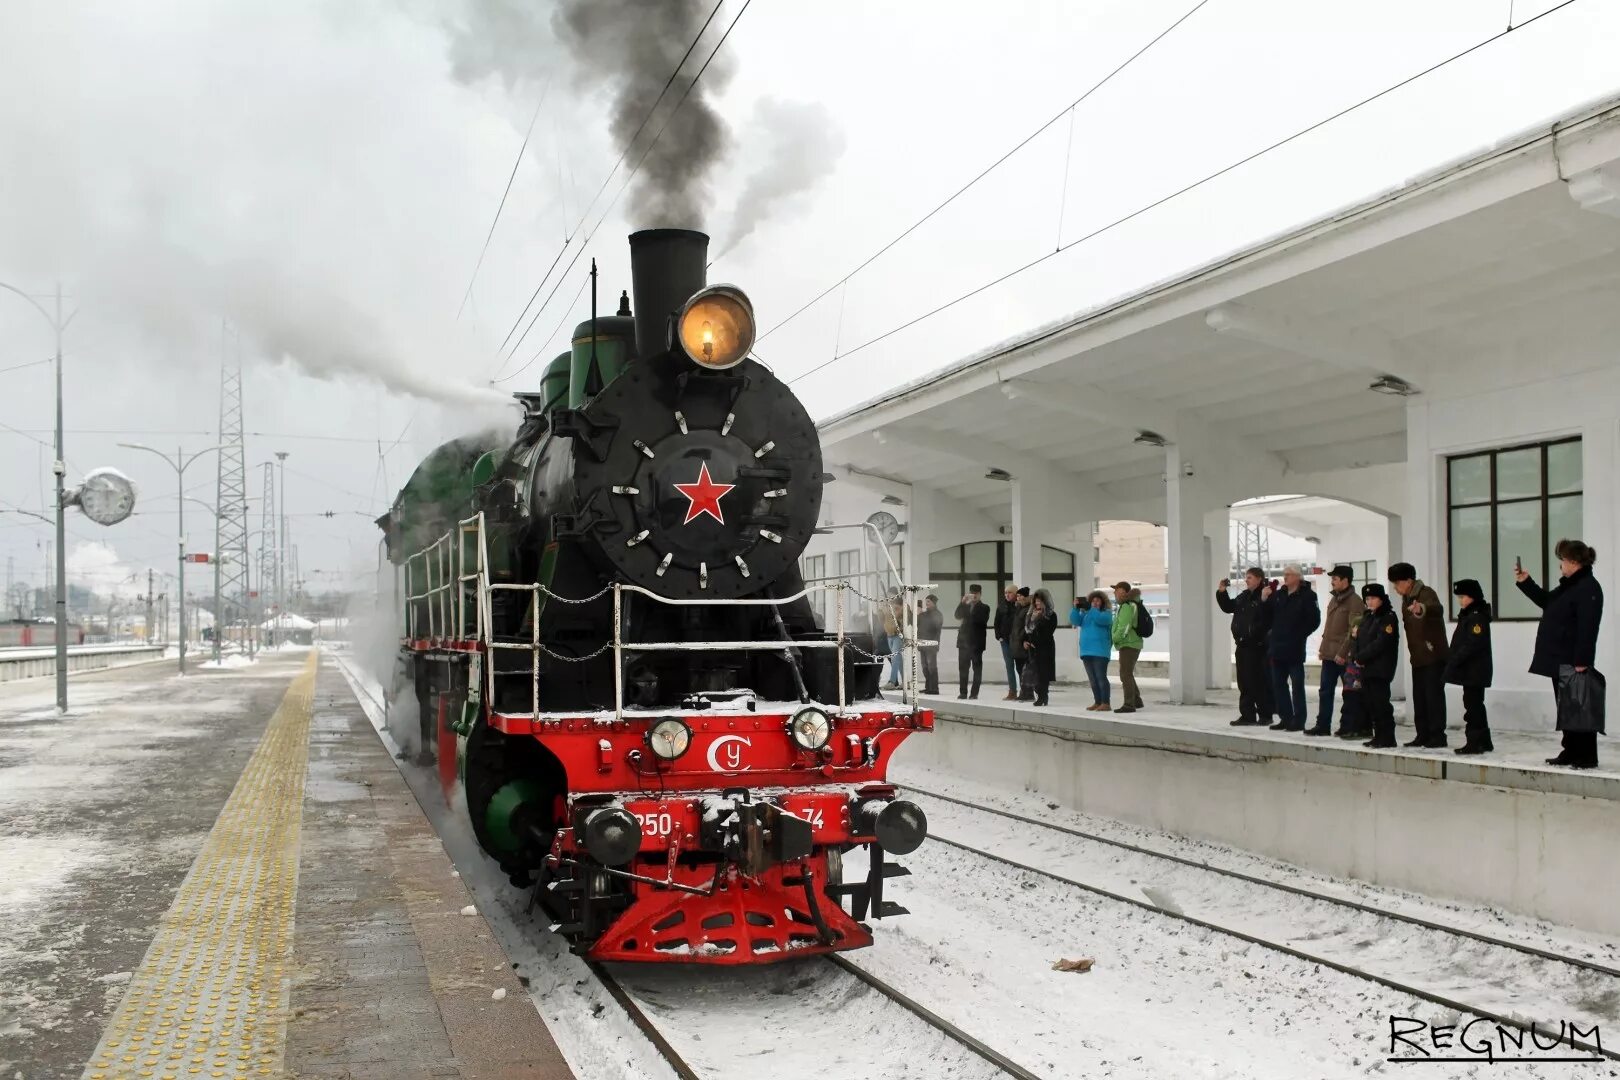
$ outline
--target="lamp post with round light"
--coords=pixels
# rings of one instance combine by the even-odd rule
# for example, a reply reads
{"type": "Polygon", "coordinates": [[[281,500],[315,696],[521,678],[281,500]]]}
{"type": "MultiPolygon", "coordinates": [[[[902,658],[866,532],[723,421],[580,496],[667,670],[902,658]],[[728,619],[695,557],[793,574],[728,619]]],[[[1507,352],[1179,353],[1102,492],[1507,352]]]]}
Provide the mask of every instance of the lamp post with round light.
{"type": "Polygon", "coordinates": [[[153,453],[175,469],[177,477],[178,579],[179,639],[178,670],[180,675],[185,675],[186,633],[184,568],[186,560],[184,530],[184,503],[187,498],[184,491],[183,476],[185,469],[204,454],[224,449],[223,443],[194,452],[188,456],[182,448],[178,448],[174,457],[144,444],[120,442],[118,446],[153,453]]]}

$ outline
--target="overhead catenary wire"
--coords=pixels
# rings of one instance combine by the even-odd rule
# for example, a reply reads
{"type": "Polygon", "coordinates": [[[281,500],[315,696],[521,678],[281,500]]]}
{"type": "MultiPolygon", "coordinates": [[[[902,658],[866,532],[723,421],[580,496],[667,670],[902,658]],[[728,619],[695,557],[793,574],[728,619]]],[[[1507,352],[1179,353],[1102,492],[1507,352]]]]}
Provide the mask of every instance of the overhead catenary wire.
{"type": "MultiPolygon", "coordinates": [[[[674,118],[725,43],[732,31],[751,5],[752,0],[745,1],[669,113],[665,117],[662,125],[644,149],[612,200],[592,227],[549,295],[546,302],[524,330],[526,336],[535,321],[589,246],[597,232],[606,221],[636,176],[647,157],[656,146],[674,118]]],[[[506,381],[525,370],[535,362],[544,350],[537,351],[518,371],[492,381],[506,381]]],[[[522,340],[521,336],[507,356],[508,362],[522,340]]]]}
{"type": "Polygon", "coordinates": [[[1210,0],[1198,0],[1195,4],[1086,90],[1077,98],[1045,121],[938,204],[839,279],[759,336],[758,342],[792,322],[904,240],[1036,139],[1066,115],[1072,112],[1205,6],[1210,0]]]}
{"type": "Polygon", "coordinates": [[[580,286],[555,328],[545,342],[530,360],[510,374],[489,380],[493,384],[503,383],[511,380],[522,374],[530,368],[536,359],[548,351],[552,343],[573,315],[586,287],[590,281],[589,275],[583,275],[580,286]]]}
{"type": "MultiPolygon", "coordinates": [[[[709,14],[666,81],[658,96],[649,108],[629,140],[625,142],[624,147],[595,194],[582,210],[580,217],[573,230],[565,234],[563,244],[546,273],[540,281],[526,304],[503,339],[501,348],[505,349],[513,334],[521,324],[561,258],[590,215],[590,212],[624,162],[635,142],[639,138],[698,44],[723,5],[724,0],[717,0],[709,14]]],[[[508,353],[502,363],[509,362],[512,354],[508,353]]],[[[514,344],[511,352],[515,353],[518,344],[514,344]]],[[[532,327],[534,319],[528,324],[532,327]]],[[[694,76],[693,83],[698,80],[694,76]]]]}
{"type": "Polygon", "coordinates": [[[548,94],[552,79],[548,76],[515,159],[496,211],[489,228],[456,316],[459,321],[472,294],[477,279],[513,184],[527,150],[534,127],[548,94]]]}
{"type": "Polygon", "coordinates": [[[938,315],[982,293],[1022,274],[1075,247],[1097,238],[1143,215],[1311,133],[1359,109],[1456,62],[1505,37],[1573,4],[1576,0],[1563,1],[1512,28],[1499,31],[1437,62],[1229,164],[1090,231],[937,306],[870,338],[788,380],[788,385],[792,385],[876,344],[938,315]]]}

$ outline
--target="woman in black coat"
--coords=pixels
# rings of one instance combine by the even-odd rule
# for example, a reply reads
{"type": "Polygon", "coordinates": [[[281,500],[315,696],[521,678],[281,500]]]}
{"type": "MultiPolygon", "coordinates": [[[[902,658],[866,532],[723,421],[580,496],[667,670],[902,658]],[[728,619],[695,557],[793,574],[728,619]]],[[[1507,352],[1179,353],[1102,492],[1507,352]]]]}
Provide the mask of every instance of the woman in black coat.
{"type": "MultiPolygon", "coordinates": [[[[1563,675],[1588,672],[1593,667],[1603,607],[1603,591],[1591,572],[1596,552],[1579,540],[1560,540],[1555,550],[1560,560],[1562,580],[1549,594],[1520,567],[1514,568],[1519,590],[1542,610],[1530,672],[1552,679],[1557,702],[1563,675]]],[[[1603,732],[1602,718],[1567,718],[1560,707],[1557,728],[1563,732],[1562,752],[1546,763],[1577,768],[1594,768],[1597,764],[1597,735],[1603,732]]]]}
{"type": "Polygon", "coordinates": [[[1055,679],[1055,631],[1057,624],[1050,595],[1045,589],[1036,592],[1032,600],[1023,637],[1024,648],[1029,659],[1024,669],[1033,686],[1034,706],[1047,706],[1050,683],[1055,679]]]}
{"type": "Polygon", "coordinates": [[[1370,748],[1392,748],[1396,746],[1393,707],[1391,701],[1391,685],[1396,673],[1399,645],[1399,618],[1390,608],[1388,596],[1382,584],[1371,581],[1362,587],[1362,597],[1367,607],[1357,627],[1353,640],[1354,660],[1361,669],[1363,704],[1363,715],[1373,728],[1374,738],[1363,744],[1370,748]]]}
{"type": "Polygon", "coordinates": [[[1493,682],[1493,663],[1491,637],[1491,606],[1484,598],[1481,584],[1475,579],[1461,579],[1454,584],[1453,593],[1458,599],[1460,610],[1445,662],[1444,681],[1462,687],[1466,742],[1454,752],[1460,755],[1472,755],[1494,750],[1485,705],[1485,691],[1493,682]]]}

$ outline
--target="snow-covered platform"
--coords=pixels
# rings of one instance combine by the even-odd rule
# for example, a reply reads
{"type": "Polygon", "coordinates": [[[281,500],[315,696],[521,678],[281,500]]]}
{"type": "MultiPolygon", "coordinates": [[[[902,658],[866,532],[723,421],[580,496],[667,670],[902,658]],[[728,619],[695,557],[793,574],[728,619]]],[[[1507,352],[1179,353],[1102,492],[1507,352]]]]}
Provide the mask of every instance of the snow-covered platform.
{"type": "Polygon", "coordinates": [[[311,650],[286,651],[247,666],[178,677],[152,664],[75,678],[69,716],[57,716],[48,683],[0,688],[0,975],[0,1076],[113,1078],[201,1076],[363,1078],[568,1078],[571,1072],[398,771],[340,675],[311,650]]]}
{"type": "MultiPolygon", "coordinates": [[[[1191,707],[1170,706],[1164,686],[1143,682],[1146,710],[1132,714],[1086,712],[1092,697],[1086,687],[1054,689],[1048,708],[989,697],[964,702],[953,695],[926,698],[939,711],[935,735],[910,743],[895,764],[935,765],[1013,790],[1037,789],[1076,809],[1235,846],[1329,873],[1502,907],[1605,933],[1620,932],[1620,910],[1605,899],[1620,889],[1620,866],[1600,856],[1620,819],[1620,747],[1599,770],[1572,771],[1543,763],[1559,751],[1557,733],[1496,732],[1494,753],[1460,758],[1450,750],[1368,750],[1358,742],[1230,726],[1237,713],[1235,695],[1217,692],[1215,705],[1191,707]]],[[[1452,717],[1451,740],[1461,745],[1460,718],[1452,717]]],[[[1400,726],[1398,741],[1411,739],[1411,727],[1400,726]]]]}

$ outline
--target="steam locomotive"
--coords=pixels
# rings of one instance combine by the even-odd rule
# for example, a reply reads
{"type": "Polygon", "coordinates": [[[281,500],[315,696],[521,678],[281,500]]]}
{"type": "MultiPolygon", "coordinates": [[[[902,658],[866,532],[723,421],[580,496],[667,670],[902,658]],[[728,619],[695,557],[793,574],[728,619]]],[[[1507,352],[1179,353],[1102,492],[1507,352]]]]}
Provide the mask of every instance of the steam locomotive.
{"type": "Polygon", "coordinates": [[[420,709],[422,764],[435,763],[446,792],[462,791],[477,841],[517,884],[528,886],[575,951],[597,960],[753,963],[870,945],[869,919],[905,913],[883,894],[885,881],[907,873],[888,857],[913,852],[926,837],[926,817],[884,781],[890,757],[909,733],[933,729],[933,714],[910,701],[884,701],[871,635],[844,631],[845,591],[834,586],[835,626],[821,626],[796,565],[816,526],[825,482],[816,430],[801,402],[749,353],[756,333],[751,303],[736,287],[705,284],[708,237],[692,230],[657,229],[630,236],[634,315],[625,292],[612,316],[591,317],[545,370],[538,391],[515,394],[523,410],[518,430],[451,441],[427,456],[381,519],[405,623],[400,659],[420,709]],[[843,854],[866,845],[869,871],[858,881],[843,880],[843,854]]]}

